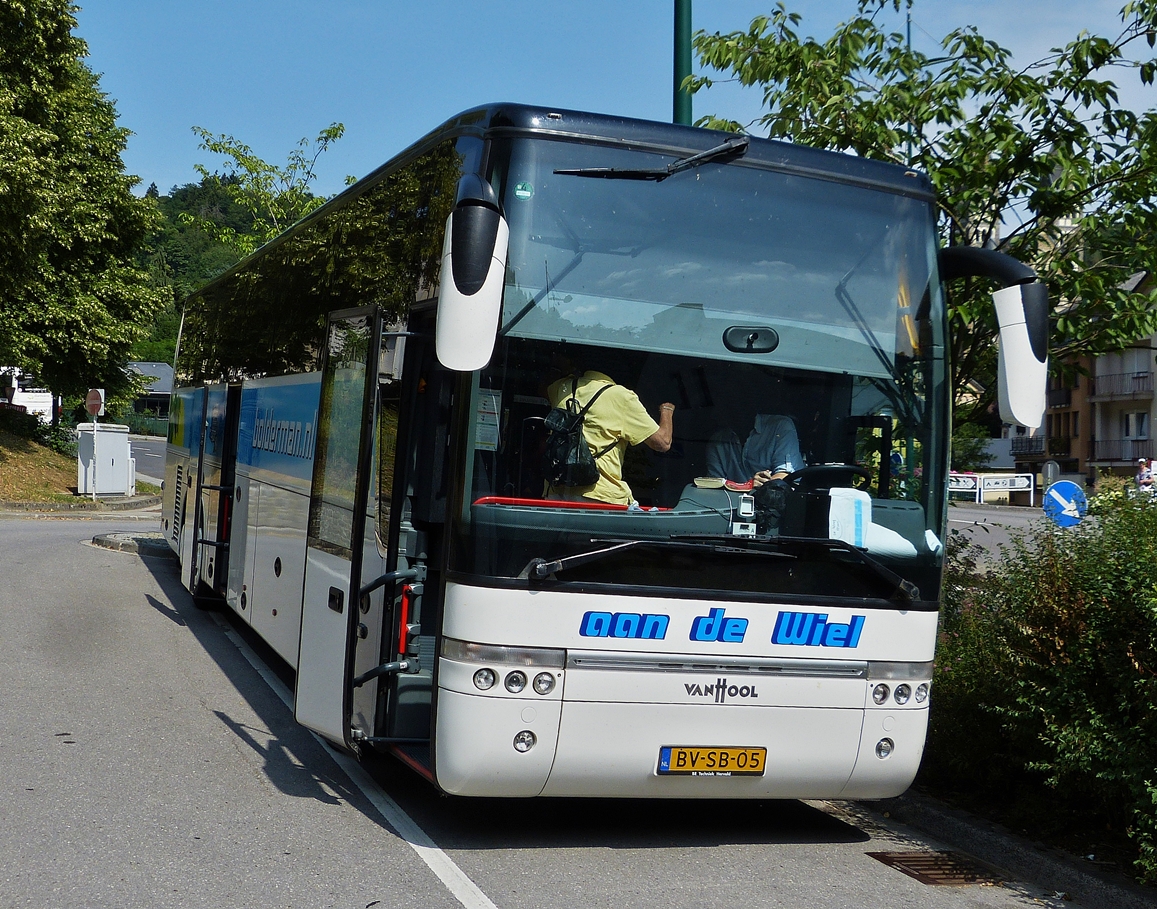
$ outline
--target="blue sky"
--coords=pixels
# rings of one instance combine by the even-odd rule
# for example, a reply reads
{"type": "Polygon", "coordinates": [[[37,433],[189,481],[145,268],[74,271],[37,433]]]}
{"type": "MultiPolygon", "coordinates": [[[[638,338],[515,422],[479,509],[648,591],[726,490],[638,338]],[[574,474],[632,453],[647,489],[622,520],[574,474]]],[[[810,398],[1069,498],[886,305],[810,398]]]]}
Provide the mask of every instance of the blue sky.
{"type": "MultiPolygon", "coordinates": [[[[121,124],[134,132],[124,157],[127,170],[166,193],[171,186],[196,181],[195,162],[216,168],[221,162],[199,148],[192,125],[235,136],[268,161],[283,163],[293,144],[337,120],[346,124],[346,135],[322,158],[316,190],[328,194],[341,190],[345,174],[364,175],[457,111],[491,101],[516,101],[660,120],[671,119],[673,0],[621,0],[465,2],[461,0],[105,0],[80,0],[79,34],[90,46],[89,66],[101,76],[101,88],[116,102],[121,124]]],[[[1012,50],[1024,64],[1084,30],[1115,35],[1122,0],[917,0],[913,10],[913,45],[930,52],[950,29],[969,24],[1012,50]]],[[[745,29],[754,16],[770,11],[774,0],[694,0],[693,27],[711,32],[745,29]]],[[[759,95],[722,84],[694,97],[695,116],[710,113],[746,121],[759,115],[759,95]]],[[[800,31],[820,37],[855,11],[854,0],[787,0],[788,7],[805,15],[800,31]]],[[[1134,73],[1122,75],[1122,98],[1135,108],[1157,106],[1157,90],[1139,87],[1134,73]]]]}

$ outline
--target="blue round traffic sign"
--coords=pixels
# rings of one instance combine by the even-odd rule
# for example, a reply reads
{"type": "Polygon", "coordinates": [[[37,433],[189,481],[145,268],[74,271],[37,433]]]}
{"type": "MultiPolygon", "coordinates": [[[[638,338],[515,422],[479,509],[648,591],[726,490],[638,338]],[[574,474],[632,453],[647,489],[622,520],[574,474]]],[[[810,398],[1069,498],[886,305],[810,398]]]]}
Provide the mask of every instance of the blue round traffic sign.
{"type": "Polygon", "coordinates": [[[1088,504],[1084,491],[1078,484],[1067,480],[1060,480],[1049,486],[1043,497],[1043,508],[1046,516],[1060,527],[1072,527],[1079,523],[1087,512],[1088,504]]]}

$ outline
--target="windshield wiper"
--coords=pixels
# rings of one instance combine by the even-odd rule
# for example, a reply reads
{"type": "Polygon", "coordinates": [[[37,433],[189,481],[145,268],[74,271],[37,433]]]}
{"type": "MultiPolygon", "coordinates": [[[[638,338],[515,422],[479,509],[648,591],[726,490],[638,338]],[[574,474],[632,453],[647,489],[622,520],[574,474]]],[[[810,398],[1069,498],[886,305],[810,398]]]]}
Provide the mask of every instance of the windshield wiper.
{"type": "Polygon", "coordinates": [[[868,568],[881,579],[894,586],[894,591],[888,598],[909,604],[920,599],[920,592],[917,586],[882,564],[861,549],[842,540],[816,537],[780,536],[772,536],[756,538],[738,538],[728,535],[688,534],[686,535],[672,535],[672,540],[686,541],[699,540],[725,540],[737,542],[741,539],[745,541],[744,546],[767,546],[778,547],[785,544],[794,545],[817,546],[828,550],[851,554],[855,559],[868,568]]]}
{"type": "Polygon", "coordinates": [[[739,157],[745,154],[749,145],[749,138],[745,136],[732,137],[720,145],[696,154],[679,159],[662,168],[634,168],[593,167],[573,169],[555,169],[554,174],[596,178],[638,180],[660,182],[677,173],[694,168],[709,162],[739,157]]]}
{"type": "MultiPolygon", "coordinates": [[[[650,546],[688,551],[709,551],[717,553],[733,553],[754,554],[784,559],[796,559],[793,555],[777,552],[723,544],[724,539],[730,544],[735,537],[721,537],[718,542],[707,541],[641,540],[632,540],[617,542],[610,546],[553,560],[533,558],[518,576],[540,581],[555,573],[596,561],[622,551],[639,546],[650,546]]],[[[595,539],[591,543],[607,543],[612,541],[595,539]]]]}

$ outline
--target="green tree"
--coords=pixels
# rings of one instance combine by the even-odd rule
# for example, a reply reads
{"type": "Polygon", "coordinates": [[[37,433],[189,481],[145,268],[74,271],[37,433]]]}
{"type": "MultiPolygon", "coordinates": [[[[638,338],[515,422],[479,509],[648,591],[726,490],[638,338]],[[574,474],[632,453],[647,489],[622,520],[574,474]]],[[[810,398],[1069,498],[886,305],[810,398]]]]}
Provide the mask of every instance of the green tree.
{"type": "Polygon", "coordinates": [[[145,195],[155,201],[161,216],[156,228],[147,238],[138,256],[138,263],[147,270],[154,285],[165,290],[166,302],[156,314],[150,333],[133,344],[131,359],[173,363],[180,320],[180,307],[184,298],[224,272],[239,260],[241,253],[234,244],[224,242],[210,235],[201,225],[210,222],[235,234],[246,235],[253,231],[253,217],[233,200],[225,189],[231,178],[213,176],[200,182],[172,188],[167,196],[160,195],[154,184],[145,195]]]}
{"type": "Polygon", "coordinates": [[[66,0],[8,0],[0,5],[0,362],[29,369],[57,393],[76,393],[98,384],[113,393],[131,384],[122,368],[133,342],[145,333],[165,295],[134,260],[135,250],[157,221],[156,205],[131,193],[137,179],[123,174],[122,154],[129,132],[117,126],[115,108],[100,90],[97,77],[82,63],[88,49],[76,35],[75,7],[66,0]]]}
{"type": "MultiPolygon", "coordinates": [[[[800,17],[780,4],[768,15],[754,19],[747,31],[696,35],[695,44],[704,67],[762,91],[765,113],[749,125],[718,117],[704,117],[699,124],[730,130],[762,128],[771,137],[893,162],[927,171],[938,193],[943,243],[995,247],[1031,265],[1048,285],[1053,303],[1052,357],[1113,351],[1157,328],[1157,291],[1131,292],[1121,286],[1130,275],[1157,262],[1157,116],[1153,110],[1137,113],[1121,107],[1111,74],[1133,70],[1143,83],[1151,85],[1157,64],[1149,51],[1157,34],[1157,1],[1134,0],[1123,7],[1121,31],[1113,38],[1084,33],[1029,66],[1014,66],[1010,52],[965,26],[944,37],[942,54],[929,56],[908,47],[904,36],[879,24],[889,5],[899,11],[901,0],[860,0],[855,15],[823,40],[799,36],[800,17]]],[[[950,288],[949,310],[953,333],[951,363],[962,418],[981,416],[995,396],[995,318],[986,285],[960,280],[950,288]],[[966,382],[973,379],[988,391],[976,399],[966,382]]],[[[713,84],[711,74],[691,79],[695,92],[713,84]]]]}
{"type": "Polygon", "coordinates": [[[989,431],[983,426],[973,423],[963,423],[955,425],[951,443],[951,469],[957,471],[979,471],[988,466],[995,456],[986,449],[991,438],[989,431]]]}
{"type": "Polygon", "coordinates": [[[304,137],[290,153],[285,168],[270,164],[257,156],[250,147],[228,135],[215,135],[200,126],[192,129],[202,139],[199,148],[226,157],[225,174],[217,174],[200,164],[195,165],[205,187],[215,182],[228,198],[251,217],[249,229],[243,230],[214,218],[190,213],[183,216],[186,223],[196,224],[215,240],[231,245],[243,255],[247,255],[285,230],[327,201],[312,193],[310,187],[316,177],[316,163],[321,154],[344,134],[344,124],[334,123],[320,132],[314,141],[304,137]]]}

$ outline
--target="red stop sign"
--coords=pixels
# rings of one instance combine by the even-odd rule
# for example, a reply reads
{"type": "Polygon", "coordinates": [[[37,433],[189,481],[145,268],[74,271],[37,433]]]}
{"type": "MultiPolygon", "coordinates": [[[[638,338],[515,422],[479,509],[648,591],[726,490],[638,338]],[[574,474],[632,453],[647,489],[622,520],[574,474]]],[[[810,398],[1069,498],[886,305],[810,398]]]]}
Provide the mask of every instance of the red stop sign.
{"type": "Polygon", "coordinates": [[[85,409],[90,416],[97,416],[103,405],[103,399],[100,391],[93,389],[87,393],[85,401],[85,409]]]}

